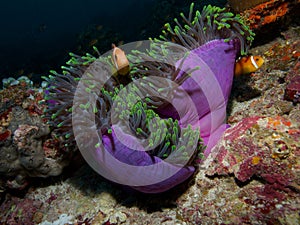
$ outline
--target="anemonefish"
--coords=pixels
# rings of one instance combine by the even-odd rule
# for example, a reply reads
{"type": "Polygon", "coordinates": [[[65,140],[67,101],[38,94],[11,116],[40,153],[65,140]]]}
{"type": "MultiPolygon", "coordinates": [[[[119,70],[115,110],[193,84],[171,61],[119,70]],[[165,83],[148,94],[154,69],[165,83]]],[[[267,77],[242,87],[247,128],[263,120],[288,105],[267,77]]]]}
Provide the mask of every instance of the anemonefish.
{"type": "Polygon", "coordinates": [[[234,75],[236,76],[236,77],[254,72],[260,68],[263,64],[264,63],[264,59],[260,56],[246,56],[241,58],[235,63],[234,75]]]}
{"type": "Polygon", "coordinates": [[[122,75],[126,75],[128,74],[130,69],[129,62],[124,51],[116,46],[115,44],[112,44],[113,51],[112,54],[112,62],[114,66],[117,71],[118,74],[122,75]]]}

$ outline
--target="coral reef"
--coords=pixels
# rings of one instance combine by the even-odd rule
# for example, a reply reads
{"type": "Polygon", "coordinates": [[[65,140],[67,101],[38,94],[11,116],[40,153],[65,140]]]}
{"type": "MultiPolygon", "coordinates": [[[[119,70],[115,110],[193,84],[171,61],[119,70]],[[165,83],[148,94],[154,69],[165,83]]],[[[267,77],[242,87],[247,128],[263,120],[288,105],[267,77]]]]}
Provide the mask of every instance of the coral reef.
{"type": "Polygon", "coordinates": [[[38,210],[43,204],[42,201],[40,201],[29,199],[27,199],[20,201],[19,197],[7,196],[4,204],[1,204],[0,209],[3,212],[7,212],[0,216],[0,222],[3,224],[24,224],[33,225],[38,223],[42,221],[38,218],[41,218],[40,214],[38,210]]]}
{"type": "Polygon", "coordinates": [[[300,75],[298,75],[291,79],[289,84],[287,86],[285,90],[285,99],[288,100],[289,100],[295,103],[300,103],[300,75]]]}
{"type": "MultiPolygon", "coordinates": [[[[262,27],[266,28],[266,26],[275,22],[278,24],[278,22],[283,21],[286,16],[290,15],[292,15],[288,13],[292,10],[299,8],[299,4],[300,4],[299,0],[290,0],[286,1],[280,0],[272,0],[268,1],[262,1],[260,2],[265,2],[246,10],[241,13],[242,17],[243,17],[248,20],[251,29],[260,30],[262,29],[262,27]]],[[[248,4],[244,4],[245,7],[248,4]]],[[[247,2],[251,2],[249,1],[244,1],[247,2]]],[[[297,11],[296,9],[296,13],[297,15],[297,11]]],[[[276,28],[276,25],[272,25],[275,26],[276,28]]]]}
{"type": "MultiPolygon", "coordinates": [[[[86,165],[76,172],[71,178],[41,187],[30,187],[23,197],[7,195],[2,200],[0,208],[0,223],[7,224],[57,224],[61,223],[80,224],[218,224],[299,224],[300,219],[299,212],[300,200],[299,196],[300,106],[297,100],[297,87],[292,86],[299,76],[299,27],[289,27],[281,36],[269,43],[250,49],[250,53],[264,55],[265,63],[260,70],[247,76],[235,78],[228,107],[228,121],[231,126],[224,134],[217,146],[211,149],[212,153],[199,167],[197,173],[187,182],[161,194],[143,194],[105,180],[86,165]]],[[[28,85],[21,93],[17,90],[23,86],[15,86],[1,91],[1,97],[6,96],[0,111],[1,119],[1,145],[5,142],[11,143],[16,139],[20,146],[28,146],[27,136],[15,131],[23,128],[31,138],[39,132],[35,133],[39,123],[23,122],[11,127],[15,117],[15,109],[23,108],[23,102],[32,101],[39,92],[31,92],[23,98],[24,93],[28,90],[28,85]],[[14,96],[10,102],[10,96],[14,96]]],[[[66,153],[60,150],[66,148],[63,136],[55,138],[48,135],[41,138],[45,156],[56,160],[66,153]]],[[[73,62],[87,62],[94,57],[89,55],[85,57],[74,57],[73,62]]],[[[7,188],[7,179],[0,178],[0,186],[7,188]]],[[[140,110],[150,110],[145,105],[135,105],[140,110]]],[[[106,99],[110,99],[110,92],[103,92],[106,99]]],[[[32,112],[37,113],[44,108],[35,108],[32,112]]],[[[104,125],[102,131],[109,131],[104,125]]],[[[34,117],[28,112],[27,118],[34,117]]],[[[143,134],[134,128],[138,135],[143,134]]],[[[82,63],[79,68],[85,68],[82,63]]],[[[139,66],[140,71],[145,67],[139,66]]],[[[17,179],[14,175],[10,179],[17,179]]],[[[38,107],[45,106],[37,104],[38,107]]]]}
{"type": "Polygon", "coordinates": [[[298,158],[300,149],[299,140],[300,135],[299,124],[283,117],[278,116],[276,117],[254,117],[246,118],[227,130],[222,140],[214,150],[212,154],[212,161],[205,173],[210,176],[216,175],[221,176],[233,174],[236,179],[240,181],[240,185],[251,182],[255,179],[260,181],[263,185],[256,186],[249,190],[253,193],[253,196],[245,195],[241,196],[243,201],[254,208],[255,213],[247,218],[248,220],[257,219],[274,223],[279,220],[274,218],[283,217],[287,211],[298,211],[295,207],[285,203],[290,197],[294,197],[299,190],[299,162],[298,158]]]}
{"type": "Polygon", "coordinates": [[[31,81],[27,78],[21,77],[17,80],[11,78],[4,80],[4,89],[0,91],[1,104],[0,105],[0,156],[0,163],[1,167],[0,171],[2,184],[1,187],[2,191],[8,189],[22,189],[27,186],[28,182],[27,177],[39,177],[58,176],[62,171],[63,167],[67,164],[60,153],[64,150],[60,145],[54,144],[59,140],[51,137],[49,128],[42,117],[45,105],[39,103],[43,100],[43,89],[33,87],[31,81]],[[50,153],[54,151],[58,154],[50,153]]]}
{"type": "Polygon", "coordinates": [[[226,175],[233,173],[238,180],[242,182],[246,182],[255,176],[264,180],[275,188],[280,190],[289,186],[298,185],[297,183],[297,156],[300,150],[299,139],[300,130],[298,124],[279,116],[277,117],[253,117],[245,118],[233,127],[228,129],[225,134],[221,143],[214,149],[217,155],[211,157],[215,159],[206,172],[207,175],[226,175]],[[253,135],[256,137],[254,141],[252,139],[253,135]]]}

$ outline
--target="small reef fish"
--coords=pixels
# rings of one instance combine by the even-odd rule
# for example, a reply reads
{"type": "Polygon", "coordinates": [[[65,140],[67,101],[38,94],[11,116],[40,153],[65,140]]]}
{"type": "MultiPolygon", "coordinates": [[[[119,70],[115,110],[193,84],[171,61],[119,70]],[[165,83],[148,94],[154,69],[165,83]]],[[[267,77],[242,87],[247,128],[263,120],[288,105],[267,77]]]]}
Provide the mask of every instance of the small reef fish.
{"type": "Polygon", "coordinates": [[[116,46],[115,44],[112,44],[113,51],[112,54],[112,62],[116,69],[118,74],[122,75],[126,75],[128,74],[130,69],[129,62],[124,51],[116,46]]]}
{"type": "Polygon", "coordinates": [[[264,63],[264,59],[260,56],[246,56],[241,58],[235,63],[234,75],[236,76],[236,77],[254,72],[260,68],[263,64],[264,63]]]}

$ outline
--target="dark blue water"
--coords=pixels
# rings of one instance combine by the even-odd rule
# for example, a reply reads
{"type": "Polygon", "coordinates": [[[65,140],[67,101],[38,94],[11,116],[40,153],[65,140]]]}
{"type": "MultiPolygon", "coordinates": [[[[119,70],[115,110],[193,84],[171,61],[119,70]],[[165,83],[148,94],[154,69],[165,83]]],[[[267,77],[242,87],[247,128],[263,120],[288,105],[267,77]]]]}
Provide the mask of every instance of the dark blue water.
{"type": "MultiPolygon", "coordinates": [[[[51,69],[58,69],[68,58],[68,52],[78,52],[84,42],[92,42],[94,37],[89,37],[88,29],[91,25],[95,27],[103,27],[103,33],[108,37],[99,43],[102,53],[104,49],[109,50],[112,41],[122,41],[127,42],[145,39],[151,36],[156,36],[165,22],[173,19],[175,13],[188,9],[189,5],[191,1],[187,0],[183,1],[175,0],[162,1],[154,0],[127,0],[125,1],[115,0],[18,0],[1,1],[0,14],[0,60],[1,64],[0,69],[0,78],[12,76],[15,77],[32,73],[33,79],[39,77],[42,73],[46,73],[51,69]]],[[[221,0],[217,1],[202,1],[224,5],[225,0],[221,0]]]]}

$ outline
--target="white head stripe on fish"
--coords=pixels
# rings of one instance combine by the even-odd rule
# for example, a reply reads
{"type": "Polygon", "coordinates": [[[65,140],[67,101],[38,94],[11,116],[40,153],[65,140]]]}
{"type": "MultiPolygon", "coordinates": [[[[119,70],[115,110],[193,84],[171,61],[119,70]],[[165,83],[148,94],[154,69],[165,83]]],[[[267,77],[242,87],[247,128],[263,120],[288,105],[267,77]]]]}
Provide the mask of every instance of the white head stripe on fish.
{"type": "Polygon", "coordinates": [[[250,57],[252,65],[257,69],[260,67],[256,64],[256,63],[254,59],[254,56],[252,56],[250,57]]]}
{"type": "Polygon", "coordinates": [[[115,47],[114,47],[112,56],[113,58],[113,63],[114,63],[117,70],[120,68],[118,68],[117,59],[116,52],[117,48],[115,47]]]}

